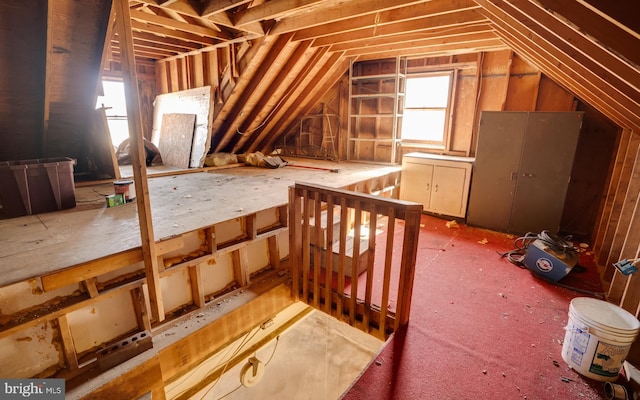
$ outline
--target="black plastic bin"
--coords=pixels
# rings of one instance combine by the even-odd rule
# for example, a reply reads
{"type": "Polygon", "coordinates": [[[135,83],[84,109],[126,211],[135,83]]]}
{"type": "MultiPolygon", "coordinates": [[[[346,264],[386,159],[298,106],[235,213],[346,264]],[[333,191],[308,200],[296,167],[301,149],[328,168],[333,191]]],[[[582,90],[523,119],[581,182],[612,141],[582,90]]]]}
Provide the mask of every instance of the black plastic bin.
{"type": "Polygon", "coordinates": [[[38,159],[0,162],[0,200],[4,213],[8,218],[72,208],[76,206],[74,181],[73,176],[73,167],[77,161],[70,158],[51,158],[47,159],[38,159]]]}

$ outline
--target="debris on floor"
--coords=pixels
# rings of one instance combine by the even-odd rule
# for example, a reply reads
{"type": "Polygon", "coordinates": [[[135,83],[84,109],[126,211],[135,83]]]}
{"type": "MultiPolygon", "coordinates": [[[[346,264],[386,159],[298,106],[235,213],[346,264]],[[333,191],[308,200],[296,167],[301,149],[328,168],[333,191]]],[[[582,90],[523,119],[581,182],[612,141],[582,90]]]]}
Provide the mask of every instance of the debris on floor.
{"type": "Polygon", "coordinates": [[[485,245],[486,244],[490,242],[485,238],[484,238],[481,240],[477,241],[477,243],[485,245]]]}
{"type": "Polygon", "coordinates": [[[451,229],[454,228],[458,228],[459,226],[456,220],[452,220],[445,223],[446,227],[451,229]]]}

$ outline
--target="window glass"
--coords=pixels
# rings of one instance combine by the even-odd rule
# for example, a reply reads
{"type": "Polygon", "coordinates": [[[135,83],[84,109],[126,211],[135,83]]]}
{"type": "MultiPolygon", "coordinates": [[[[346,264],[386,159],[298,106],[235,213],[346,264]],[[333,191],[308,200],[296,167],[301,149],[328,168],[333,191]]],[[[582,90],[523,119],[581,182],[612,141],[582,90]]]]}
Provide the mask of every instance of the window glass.
{"type": "Polygon", "coordinates": [[[410,78],[406,79],[405,106],[402,123],[401,136],[403,140],[426,142],[432,144],[444,144],[448,111],[450,83],[450,74],[433,75],[410,78]]]}

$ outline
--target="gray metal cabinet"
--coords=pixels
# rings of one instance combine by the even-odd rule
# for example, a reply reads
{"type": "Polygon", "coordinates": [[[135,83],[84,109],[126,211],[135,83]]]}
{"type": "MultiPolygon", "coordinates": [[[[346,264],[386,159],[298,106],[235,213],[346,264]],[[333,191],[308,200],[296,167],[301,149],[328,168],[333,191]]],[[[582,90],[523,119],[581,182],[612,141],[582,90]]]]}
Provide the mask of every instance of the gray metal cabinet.
{"type": "Polygon", "coordinates": [[[539,232],[546,229],[556,234],[559,228],[583,116],[582,112],[500,112],[484,111],[481,116],[473,182],[471,186],[467,222],[472,225],[514,233],[539,232]]]}

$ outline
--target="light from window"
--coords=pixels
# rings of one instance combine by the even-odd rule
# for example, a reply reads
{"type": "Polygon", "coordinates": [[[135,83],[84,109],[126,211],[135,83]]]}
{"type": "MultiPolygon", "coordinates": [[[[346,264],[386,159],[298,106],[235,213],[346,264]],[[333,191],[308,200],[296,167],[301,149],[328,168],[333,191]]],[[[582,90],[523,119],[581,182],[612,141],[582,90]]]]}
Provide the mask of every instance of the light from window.
{"type": "Polygon", "coordinates": [[[129,137],[129,133],[127,117],[124,87],[123,82],[113,81],[103,81],[104,96],[99,96],[97,100],[96,109],[104,105],[111,137],[113,145],[117,147],[122,142],[129,137]]]}
{"type": "Polygon", "coordinates": [[[435,75],[411,78],[407,78],[406,82],[405,103],[402,125],[402,131],[401,136],[403,140],[420,141],[444,144],[447,113],[447,108],[449,100],[450,74],[446,75],[435,75]]]}

